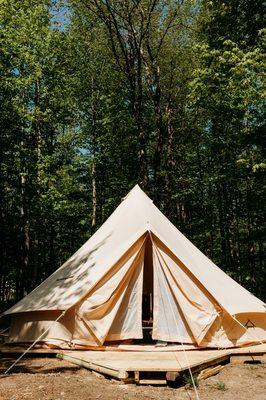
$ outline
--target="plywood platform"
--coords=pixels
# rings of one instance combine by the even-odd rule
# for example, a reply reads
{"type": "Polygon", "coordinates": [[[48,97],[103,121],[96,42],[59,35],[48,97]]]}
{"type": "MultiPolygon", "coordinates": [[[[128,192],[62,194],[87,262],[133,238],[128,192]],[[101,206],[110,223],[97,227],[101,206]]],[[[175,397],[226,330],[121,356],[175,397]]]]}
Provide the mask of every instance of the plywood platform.
{"type": "MultiPolygon", "coordinates": [[[[24,353],[27,348],[28,347],[0,345],[0,356],[6,356],[13,357],[18,356],[24,353]]],[[[58,349],[42,348],[36,348],[34,347],[27,352],[27,356],[35,356],[40,357],[38,356],[49,357],[47,356],[55,357],[58,353],[58,349]]]]}
{"type": "Polygon", "coordinates": [[[266,343],[261,343],[263,344],[249,346],[245,346],[237,348],[229,349],[232,355],[234,354],[234,355],[253,354],[266,354],[266,343]]]}
{"type": "Polygon", "coordinates": [[[266,344],[261,345],[253,346],[235,349],[217,350],[199,350],[164,352],[127,352],[107,351],[109,352],[95,351],[64,351],[57,355],[58,357],[87,368],[125,381],[129,379],[139,383],[156,383],[155,376],[160,384],[167,382],[167,376],[171,376],[172,372],[176,373],[176,377],[182,375],[190,368],[195,374],[208,367],[229,362],[232,360],[235,364],[237,359],[241,362],[250,361],[256,361],[265,362],[266,344]],[[140,379],[147,376],[153,379],[140,379]]]}
{"type": "MultiPolygon", "coordinates": [[[[114,351],[59,350],[55,349],[31,349],[26,356],[48,356],[57,357],[105,375],[119,379],[123,381],[132,381],[137,383],[164,384],[169,380],[175,379],[187,372],[189,368],[195,373],[216,365],[225,364],[230,362],[234,364],[249,362],[262,363],[266,362],[266,344],[256,345],[232,349],[216,350],[205,349],[197,350],[186,349],[186,351],[180,349],[176,351],[170,351],[166,348],[159,351],[151,351],[150,347],[145,351],[114,351]]],[[[24,352],[26,348],[11,346],[0,346],[0,355],[4,356],[15,357],[24,352]]]]}
{"type": "Polygon", "coordinates": [[[214,350],[207,351],[165,352],[166,353],[161,352],[160,354],[151,352],[147,353],[141,353],[125,352],[121,353],[115,352],[109,352],[107,353],[91,351],[85,352],[74,351],[68,352],[64,352],[65,355],[88,362],[95,362],[95,363],[108,366],[118,370],[133,371],[137,370],[142,371],[182,371],[188,368],[188,364],[192,367],[214,360],[223,360],[228,358],[229,354],[228,350],[220,350],[222,351],[214,350]]]}
{"type": "MultiPolygon", "coordinates": [[[[152,377],[152,383],[156,383],[154,377],[156,376],[160,384],[166,383],[166,377],[167,373],[172,372],[180,373],[186,371],[189,367],[194,371],[198,371],[209,366],[229,361],[230,353],[228,350],[215,350],[197,351],[162,352],[159,353],[155,352],[140,352],[136,353],[132,352],[108,352],[86,351],[81,352],[77,351],[62,352],[58,357],[87,368],[123,380],[132,379],[136,382],[145,381],[141,378],[148,375],[152,377]]],[[[150,382],[146,378],[145,383],[150,382]]]]}
{"type": "Polygon", "coordinates": [[[233,349],[231,349],[230,362],[234,364],[245,363],[265,363],[266,361],[266,343],[258,345],[245,347],[233,349]]]}

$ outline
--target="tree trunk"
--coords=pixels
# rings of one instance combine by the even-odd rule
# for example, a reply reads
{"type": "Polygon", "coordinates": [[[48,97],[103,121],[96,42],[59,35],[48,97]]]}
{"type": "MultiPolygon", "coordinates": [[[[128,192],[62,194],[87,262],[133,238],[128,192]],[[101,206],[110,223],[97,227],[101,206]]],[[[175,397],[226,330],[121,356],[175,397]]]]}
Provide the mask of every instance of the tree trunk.
{"type": "Polygon", "coordinates": [[[56,265],[56,259],[54,246],[55,234],[55,229],[54,222],[52,221],[50,221],[49,225],[50,225],[49,244],[49,249],[48,264],[47,262],[48,267],[45,272],[46,272],[46,276],[48,276],[52,273],[54,272],[56,265]]]}
{"type": "MultiPolygon", "coordinates": [[[[164,184],[165,206],[165,211],[167,216],[169,216],[171,212],[171,178],[175,164],[175,161],[173,155],[173,147],[174,131],[172,115],[173,112],[170,99],[166,108],[167,122],[167,133],[166,156],[166,170],[164,176],[164,184]]],[[[178,209],[178,204],[177,207],[178,209]]]]}
{"type": "Polygon", "coordinates": [[[139,168],[140,185],[144,190],[147,186],[148,182],[148,168],[147,164],[146,143],[146,134],[144,126],[143,113],[143,99],[142,76],[142,62],[141,51],[139,48],[137,59],[137,80],[136,78],[137,86],[137,99],[136,110],[135,115],[136,123],[138,130],[139,148],[138,152],[139,168]]]}
{"type": "Polygon", "coordinates": [[[158,202],[159,198],[159,194],[161,191],[159,179],[163,149],[164,141],[166,132],[164,127],[162,113],[162,107],[161,105],[162,97],[160,81],[160,69],[158,65],[157,65],[155,73],[155,90],[153,96],[152,95],[153,100],[155,117],[157,132],[156,148],[155,150],[153,162],[154,175],[155,197],[158,202]]]}
{"type": "Polygon", "coordinates": [[[97,208],[97,196],[96,177],[96,166],[95,155],[92,162],[92,216],[91,225],[92,233],[94,233],[96,228],[96,224],[97,208]]]}
{"type": "MultiPolygon", "coordinates": [[[[21,188],[21,205],[20,209],[21,223],[21,259],[19,271],[17,279],[17,291],[16,295],[17,299],[19,299],[25,296],[27,287],[27,276],[29,276],[28,266],[29,264],[29,251],[30,247],[29,226],[29,216],[27,203],[26,196],[26,183],[27,185],[26,170],[24,156],[26,155],[22,154],[22,158],[23,160],[22,165],[21,182],[20,180],[21,188]]],[[[24,140],[22,139],[20,144],[22,153],[25,152],[24,144],[24,140]]]]}
{"type": "Polygon", "coordinates": [[[92,96],[91,112],[92,120],[92,164],[91,168],[92,190],[92,207],[91,230],[92,235],[96,231],[97,215],[97,170],[96,164],[97,144],[97,106],[96,104],[97,92],[95,92],[94,83],[94,79],[92,78],[91,86],[92,96]]]}
{"type": "MultiPolygon", "coordinates": [[[[40,200],[41,188],[41,172],[40,167],[42,147],[41,125],[39,115],[35,118],[33,129],[34,141],[36,144],[36,181],[37,179],[36,192],[37,197],[36,202],[38,208],[40,200]]],[[[39,238],[40,235],[39,228],[41,226],[39,213],[37,212],[35,217],[36,229],[35,227],[36,236],[33,247],[34,251],[34,256],[33,260],[34,260],[32,267],[32,275],[30,281],[30,285],[32,289],[37,285],[38,281],[38,277],[41,267],[41,263],[39,255],[40,251],[40,247],[39,238]]],[[[35,89],[34,104],[35,108],[39,111],[40,103],[40,81],[38,78],[35,82],[35,89]]]]}
{"type": "Polygon", "coordinates": [[[4,206],[3,201],[4,203],[4,188],[3,181],[2,166],[3,160],[2,147],[0,143],[0,302],[4,302],[5,298],[4,299],[5,287],[5,270],[4,265],[5,261],[4,256],[5,250],[4,252],[5,244],[5,223],[4,206]]]}

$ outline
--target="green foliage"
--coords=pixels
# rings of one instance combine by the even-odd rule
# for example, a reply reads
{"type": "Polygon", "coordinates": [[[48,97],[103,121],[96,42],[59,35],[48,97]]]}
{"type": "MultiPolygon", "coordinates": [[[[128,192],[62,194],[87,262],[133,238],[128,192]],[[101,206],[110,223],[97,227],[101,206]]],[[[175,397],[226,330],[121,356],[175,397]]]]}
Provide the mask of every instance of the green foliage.
{"type": "Polygon", "coordinates": [[[221,381],[217,381],[214,385],[213,383],[213,387],[218,390],[222,391],[226,391],[227,389],[226,385],[225,383],[221,381]]]}
{"type": "Polygon", "coordinates": [[[199,381],[197,375],[192,374],[194,375],[191,376],[190,374],[185,374],[183,377],[183,381],[185,385],[186,386],[190,388],[194,388],[194,384],[195,385],[197,389],[199,386],[199,381]]]}
{"type": "Polygon", "coordinates": [[[229,1],[154,1],[148,0],[119,2],[110,0],[111,10],[104,1],[0,0],[0,245],[0,302],[4,303],[21,297],[57,268],[101,225],[135,183],[142,182],[147,192],[170,220],[225,271],[258,296],[264,297],[263,250],[263,183],[265,164],[263,149],[264,111],[264,60],[265,32],[262,21],[261,2],[229,1]]]}

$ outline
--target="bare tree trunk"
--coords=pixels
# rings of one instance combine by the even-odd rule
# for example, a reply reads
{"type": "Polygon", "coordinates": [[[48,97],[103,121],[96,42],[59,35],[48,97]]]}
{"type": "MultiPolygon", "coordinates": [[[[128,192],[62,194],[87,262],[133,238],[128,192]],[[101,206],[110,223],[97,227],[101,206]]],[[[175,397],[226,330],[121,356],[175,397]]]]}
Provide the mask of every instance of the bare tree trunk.
{"type": "Polygon", "coordinates": [[[252,190],[252,185],[250,176],[248,176],[247,179],[247,191],[246,195],[247,213],[247,231],[248,235],[247,236],[248,254],[248,258],[250,274],[252,282],[255,283],[256,281],[255,254],[255,248],[254,237],[253,214],[250,206],[251,202],[252,194],[251,196],[252,190]]]}
{"type": "Polygon", "coordinates": [[[92,163],[92,218],[91,222],[92,234],[95,230],[96,226],[97,206],[97,196],[96,177],[96,163],[95,158],[94,156],[92,163]]]}
{"type": "Polygon", "coordinates": [[[56,234],[55,229],[54,222],[52,221],[50,221],[49,225],[50,229],[49,238],[49,249],[48,260],[46,269],[45,274],[46,272],[46,276],[49,276],[55,269],[56,263],[55,250],[54,248],[55,232],[56,234]]]}
{"type": "Polygon", "coordinates": [[[3,205],[4,197],[4,189],[2,171],[2,162],[3,158],[2,153],[2,147],[0,144],[0,301],[2,302],[5,300],[4,296],[5,290],[5,269],[4,265],[5,259],[4,260],[5,246],[5,231],[4,233],[5,226],[4,203],[3,205]]]}
{"type": "Polygon", "coordinates": [[[130,4],[126,7],[120,3],[114,3],[110,1],[95,0],[94,2],[83,1],[83,3],[86,8],[98,15],[106,27],[110,42],[110,45],[116,64],[127,80],[133,119],[137,130],[136,135],[138,142],[137,156],[139,167],[139,175],[140,185],[145,189],[148,182],[148,173],[146,143],[146,135],[143,118],[142,61],[141,49],[144,37],[147,32],[157,0],[150,0],[147,5],[145,14],[139,4],[130,4]]]}
{"type": "Polygon", "coordinates": [[[137,58],[137,70],[136,68],[137,77],[136,81],[137,85],[137,101],[135,107],[137,108],[137,112],[135,114],[135,118],[138,129],[139,148],[138,153],[139,165],[139,169],[140,185],[144,190],[147,186],[148,182],[148,169],[147,165],[146,142],[146,133],[144,128],[143,113],[143,98],[142,75],[142,62],[141,51],[138,47],[137,58]]]}
{"type": "Polygon", "coordinates": [[[160,68],[157,62],[153,57],[149,44],[147,46],[147,57],[142,50],[142,56],[144,61],[149,88],[150,95],[152,99],[155,118],[157,135],[155,151],[153,157],[153,166],[154,192],[154,198],[156,202],[160,204],[160,195],[161,191],[159,179],[159,174],[160,170],[164,143],[166,134],[166,130],[163,122],[162,107],[162,96],[160,80],[160,68]]]}
{"type": "Polygon", "coordinates": [[[155,91],[153,97],[154,108],[156,124],[157,128],[157,139],[155,152],[153,162],[154,174],[155,196],[158,199],[160,191],[159,175],[161,164],[163,149],[165,138],[165,133],[166,135],[165,128],[163,123],[162,108],[161,104],[162,100],[162,97],[160,81],[160,69],[158,64],[156,68],[155,80],[156,84],[155,91]]]}
{"type": "Polygon", "coordinates": [[[229,205],[227,199],[227,189],[223,181],[217,185],[217,204],[219,219],[219,225],[221,240],[221,246],[222,252],[221,257],[223,261],[225,267],[231,270],[232,266],[231,247],[230,239],[229,224],[229,219],[228,215],[229,205]]]}
{"type": "Polygon", "coordinates": [[[96,103],[97,99],[97,93],[94,86],[94,79],[92,78],[91,86],[92,94],[91,114],[92,118],[92,165],[91,169],[92,187],[92,207],[91,230],[92,235],[96,231],[97,215],[97,172],[96,162],[97,142],[97,107],[96,103]]]}
{"type": "MultiPolygon", "coordinates": [[[[40,200],[41,186],[41,174],[40,167],[42,147],[41,125],[40,122],[39,117],[37,117],[34,123],[33,129],[34,141],[36,144],[36,175],[37,183],[36,188],[37,200],[37,204],[40,200]]],[[[36,230],[35,228],[36,236],[34,242],[34,255],[32,269],[31,281],[30,283],[32,288],[34,288],[38,282],[38,276],[40,268],[40,259],[39,255],[40,251],[39,234],[40,221],[39,220],[39,213],[36,216],[36,230]]],[[[40,107],[40,81],[38,78],[35,82],[35,90],[34,103],[35,109],[40,107]]]]}
{"type": "MultiPolygon", "coordinates": [[[[22,170],[20,183],[21,187],[21,205],[20,209],[21,223],[21,259],[18,277],[17,278],[17,291],[16,295],[18,299],[22,298],[26,293],[27,285],[26,278],[29,273],[28,269],[29,261],[30,238],[29,235],[29,216],[27,203],[26,196],[26,183],[27,185],[26,170],[24,158],[26,155],[22,154],[23,161],[22,164],[22,170]]],[[[25,144],[23,138],[20,144],[22,153],[24,152],[24,148],[25,144]]]]}
{"type": "Polygon", "coordinates": [[[145,134],[142,124],[139,124],[139,132],[138,136],[139,140],[139,147],[138,154],[139,168],[140,186],[144,189],[147,187],[148,181],[147,162],[145,134]]]}
{"type": "Polygon", "coordinates": [[[175,168],[175,162],[173,154],[173,144],[174,134],[173,119],[172,113],[173,113],[171,105],[171,101],[170,99],[166,108],[167,122],[167,133],[166,156],[166,170],[164,176],[164,183],[165,203],[165,207],[166,213],[169,217],[170,212],[171,196],[170,197],[171,189],[171,178],[173,171],[174,166],[175,168]]]}

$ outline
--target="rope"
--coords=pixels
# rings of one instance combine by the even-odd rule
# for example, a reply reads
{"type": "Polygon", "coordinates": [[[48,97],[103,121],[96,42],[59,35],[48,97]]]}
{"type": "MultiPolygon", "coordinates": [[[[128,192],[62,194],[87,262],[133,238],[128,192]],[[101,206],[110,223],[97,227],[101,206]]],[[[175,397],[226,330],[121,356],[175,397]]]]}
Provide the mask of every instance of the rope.
{"type": "MultiPolygon", "coordinates": [[[[185,358],[188,368],[194,391],[195,391],[196,399],[199,400],[200,400],[199,394],[197,389],[196,385],[190,366],[190,362],[188,358],[187,353],[185,349],[184,343],[180,340],[180,341],[185,358]]],[[[175,313],[173,313],[175,321],[178,333],[181,339],[181,335],[179,330],[178,323],[176,319],[175,313]]],[[[150,233],[151,240],[154,246],[155,250],[156,251],[158,260],[159,260],[158,250],[157,249],[152,238],[151,234],[150,233]]],[[[175,357],[180,367],[182,368],[182,367],[174,352],[174,357],[175,357]]],[[[169,337],[170,337],[170,333],[168,325],[167,325],[169,337]]],[[[169,295],[167,291],[167,296],[170,304],[170,302],[169,295]]],[[[161,285],[160,280],[158,280],[160,287],[161,285]]],[[[163,302],[164,302],[163,296],[162,298],[163,302]]],[[[165,306],[164,309],[165,311],[165,306]]]]}
{"type": "Polygon", "coordinates": [[[15,361],[4,373],[5,375],[9,373],[12,368],[23,358],[38,341],[48,332],[53,325],[54,324],[63,316],[65,315],[66,311],[66,310],[62,312],[56,320],[52,321],[52,322],[46,330],[31,344],[19,358],[15,360],[15,361]]]}

